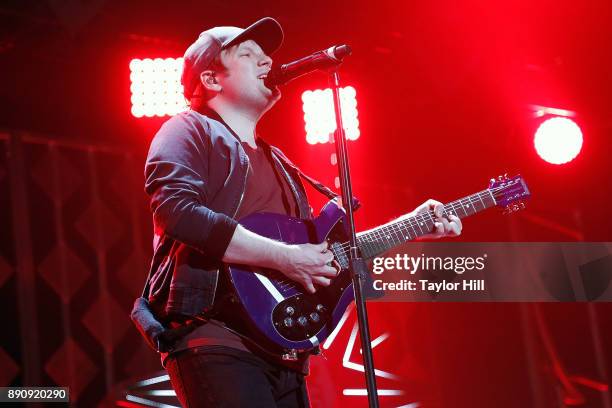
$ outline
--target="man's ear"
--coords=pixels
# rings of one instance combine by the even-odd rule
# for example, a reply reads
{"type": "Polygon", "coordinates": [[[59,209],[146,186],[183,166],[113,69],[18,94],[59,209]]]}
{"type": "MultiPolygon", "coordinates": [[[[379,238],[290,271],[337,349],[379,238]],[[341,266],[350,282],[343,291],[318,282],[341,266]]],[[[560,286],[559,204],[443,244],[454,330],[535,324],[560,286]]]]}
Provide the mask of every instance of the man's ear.
{"type": "Polygon", "coordinates": [[[218,81],[214,71],[210,70],[204,70],[200,75],[200,80],[204,89],[209,91],[219,93],[222,89],[222,88],[218,81]]]}

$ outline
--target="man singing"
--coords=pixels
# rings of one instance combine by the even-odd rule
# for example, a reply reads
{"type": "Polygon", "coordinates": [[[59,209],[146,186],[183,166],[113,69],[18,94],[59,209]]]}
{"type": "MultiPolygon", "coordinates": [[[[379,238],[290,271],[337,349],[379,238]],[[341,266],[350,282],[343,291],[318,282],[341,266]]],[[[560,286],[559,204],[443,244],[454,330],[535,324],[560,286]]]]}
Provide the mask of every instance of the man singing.
{"type": "MultiPolygon", "coordinates": [[[[157,318],[169,327],[177,327],[194,317],[206,314],[206,321],[177,341],[170,353],[163,353],[162,357],[179,400],[184,407],[308,407],[309,403],[304,378],[308,370],[308,353],[299,354],[297,360],[282,360],[280,352],[258,342],[243,320],[229,281],[222,268],[223,262],[275,269],[302,285],[307,292],[314,293],[320,286],[328,286],[338,272],[332,265],[333,256],[326,243],[290,245],[260,236],[243,228],[237,220],[256,212],[272,212],[303,218],[312,218],[305,191],[299,176],[277,149],[273,149],[260,138],[256,129],[258,121],[280,98],[280,90],[267,88],[263,81],[273,65],[270,55],[281,46],[283,33],[278,21],[265,17],[245,29],[234,27],[216,27],[203,32],[185,52],[182,82],[191,109],[171,118],[163,125],[152,141],[145,168],[146,182],[145,188],[150,197],[154,221],[155,249],[151,272],[149,300],[157,318]]],[[[433,237],[454,236],[461,233],[461,221],[456,217],[442,218],[442,204],[428,199],[416,212],[433,210],[437,217],[433,237]]]]}

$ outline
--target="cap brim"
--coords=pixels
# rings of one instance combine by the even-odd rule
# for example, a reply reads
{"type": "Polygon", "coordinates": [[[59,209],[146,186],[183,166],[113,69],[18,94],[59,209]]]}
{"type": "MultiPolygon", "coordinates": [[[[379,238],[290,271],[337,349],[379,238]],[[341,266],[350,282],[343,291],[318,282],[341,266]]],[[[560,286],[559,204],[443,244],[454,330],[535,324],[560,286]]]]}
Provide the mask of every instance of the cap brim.
{"type": "Polygon", "coordinates": [[[271,55],[282,45],[284,35],[280,24],[274,19],[270,17],[265,17],[252,24],[234,38],[224,43],[222,48],[227,48],[229,47],[250,39],[255,41],[262,49],[266,54],[271,55]]]}

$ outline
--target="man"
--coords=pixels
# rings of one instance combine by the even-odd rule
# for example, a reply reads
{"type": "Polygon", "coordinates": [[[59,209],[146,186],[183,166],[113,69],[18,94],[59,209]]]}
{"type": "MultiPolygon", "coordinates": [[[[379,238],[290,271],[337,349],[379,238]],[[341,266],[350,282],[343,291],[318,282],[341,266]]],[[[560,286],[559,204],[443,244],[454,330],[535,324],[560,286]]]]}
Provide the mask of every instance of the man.
{"type": "MultiPolygon", "coordinates": [[[[333,256],[326,243],[290,245],[260,236],[243,228],[236,220],[256,212],[273,212],[305,218],[312,216],[300,177],[281,154],[258,137],[256,127],[259,120],[280,98],[280,91],[266,87],[263,80],[273,65],[270,56],[281,44],[283,37],[282,29],[274,19],[265,18],[244,29],[233,27],[216,27],[202,33],[185,53],[182,81],[191,109],[168,120],[152,141],[145,169],[147,192],[150,196],[156,236],[148,299],[159,320],[172,327],[189,322],[191,317],[206,314],[206,321],[178,341],[170,354],[163,354],[163,360],[181,404],[192,407],[240,407],[309,406],[304,377],[307,372],[308,354],[301,354],[296,361],[283,360],[279,352],[258,343],[240,317],[240,307],[232,296],[230,283],[220,268],[223,263],[235,263],[275,269],[302,285],[307,292],[314,293],[319,286],[328,286],[337,273],[332,264],[333,256]]],[[[434,236],[457,235],[461,232],[461,221],[454,217],[449,220],[438,217],[434,236]]],[[[430,200],[416,210],[421,211],[433,209],[441,216],[441,204],[430,200]]]]}

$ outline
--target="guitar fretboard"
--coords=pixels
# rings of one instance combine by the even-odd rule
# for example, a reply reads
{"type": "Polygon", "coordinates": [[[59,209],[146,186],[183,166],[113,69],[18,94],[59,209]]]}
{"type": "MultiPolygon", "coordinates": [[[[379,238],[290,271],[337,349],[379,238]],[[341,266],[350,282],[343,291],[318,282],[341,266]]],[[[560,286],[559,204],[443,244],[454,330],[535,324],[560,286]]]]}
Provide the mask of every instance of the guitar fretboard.
{"type": "MultiPolygon", "coordinates": [[[[406,218],[402,218],[388,224],[366,231],[357,234],[357,241],[363,257],[367,259],[373,258],[401,244],[432,232],[434,228],[434,216],[432,211],[428,211],[406,218]]],[[[462,218],[472,215],[496,205],[496,202],[491,191],[487,189],[444,205],[443,215],[447,216],[452,215],[462,218]]],[[[342,243],[337,242],[332,245],[332,249],[338,261],[343,268],[348,267],[348,253],[349,247],[348,242],[342,243]]]]}

